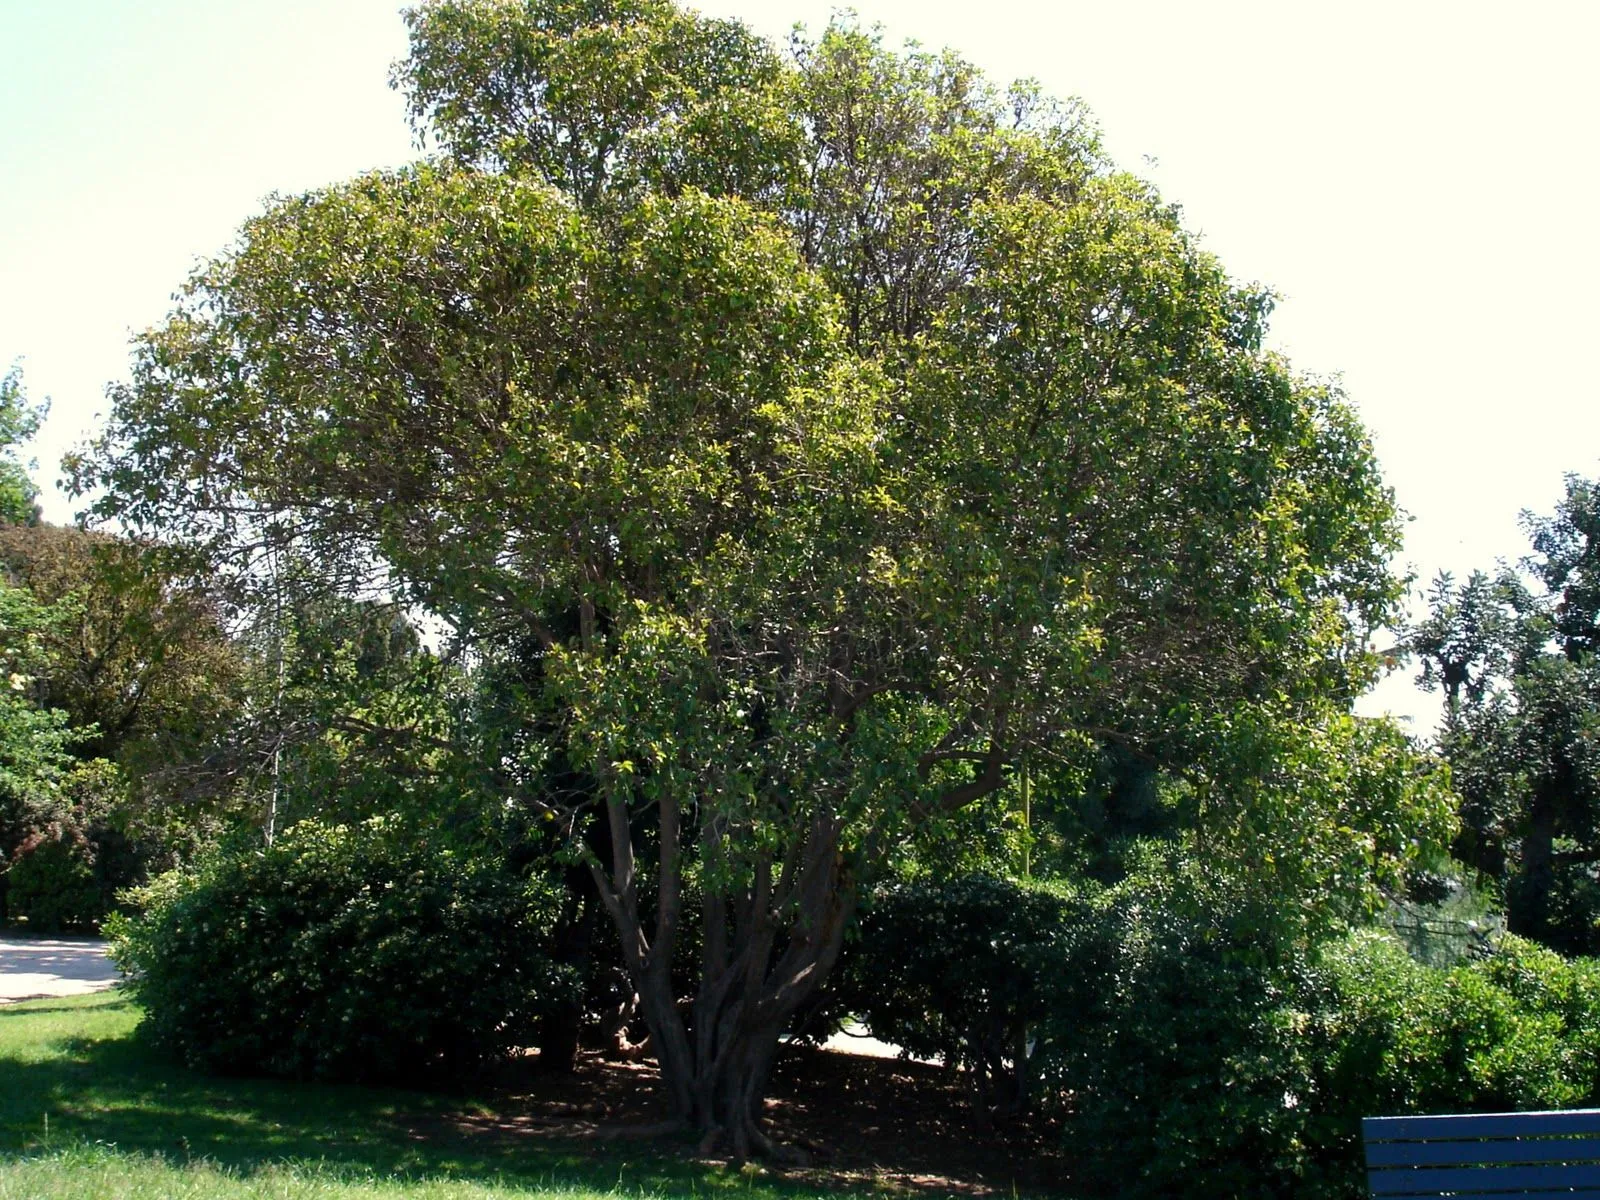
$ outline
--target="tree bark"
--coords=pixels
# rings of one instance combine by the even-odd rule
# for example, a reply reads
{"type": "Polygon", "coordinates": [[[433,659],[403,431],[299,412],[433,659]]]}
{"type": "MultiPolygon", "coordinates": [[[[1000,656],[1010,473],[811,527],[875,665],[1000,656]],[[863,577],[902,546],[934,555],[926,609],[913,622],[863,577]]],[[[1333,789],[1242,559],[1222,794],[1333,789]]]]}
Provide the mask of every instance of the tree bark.
{"type": "Polygon", "coordinates": [[[1547,796],[1536,793],[1532,801],[1520,851],[1520,879],[1516,880],[1508,897],[1507,925],[1511,932],[1541,941],[1548,941],[1550,934],[1550,899],[1554,883],[1554,845],[1557,822],[1553,804],[1547,796]]]}
{"type": "MultiPolygon", "coordinates": [[[[672,990],[671,961],[681,885],[676,803],[662,807],[661,878],[657,881],[659,902],[654,931],[647,935],[635,905],[596,868],[595,875],[622,942],[625,958],[660,1070],[669,1115],[682,1126],[700,1133],[707,1153],[720,1148],[737,1159],[757,1155],[795,1159],[797,1153],[774,1142],[762,1128],[762,1104],[770,1071],[791,1018],[817,991],[835,963],[855,900],[855,889],[840,852],[841,821],[829,815],[817,816],[782,864],[758,859],[751,886],[737,893],[704,896],[704,947],[700,982],[687,1021],[672,990]]],[[[725,832],[714,817],[702,832],[702,850],[715,853],[725,832]]],[[[613,865],[631,867],[631,855],[617,854],[613,865]]]]}

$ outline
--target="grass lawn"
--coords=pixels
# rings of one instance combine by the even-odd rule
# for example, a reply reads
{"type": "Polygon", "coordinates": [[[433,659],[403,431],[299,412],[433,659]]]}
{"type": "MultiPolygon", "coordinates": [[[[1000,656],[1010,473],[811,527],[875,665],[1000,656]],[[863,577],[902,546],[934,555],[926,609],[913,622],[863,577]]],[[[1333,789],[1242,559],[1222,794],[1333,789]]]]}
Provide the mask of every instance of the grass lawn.
{"type": "Polygon", "coordinates": [[[803,1182],[707,1165],[640,1144],[497,1138],[453,1132],[458,1115],[492,1115],[488,1105],[471,1096],[201,1076],[160,1060],[132,1036],[139,1011],[116,991],[93,996],[0,1007],[0,1200],[60,1198],[138,1200],[325,1200],[403,1197],[407,1200],[499,1200],[510,1197],[735,1197],[792,1200],[817,1193],[803,1182]]]}

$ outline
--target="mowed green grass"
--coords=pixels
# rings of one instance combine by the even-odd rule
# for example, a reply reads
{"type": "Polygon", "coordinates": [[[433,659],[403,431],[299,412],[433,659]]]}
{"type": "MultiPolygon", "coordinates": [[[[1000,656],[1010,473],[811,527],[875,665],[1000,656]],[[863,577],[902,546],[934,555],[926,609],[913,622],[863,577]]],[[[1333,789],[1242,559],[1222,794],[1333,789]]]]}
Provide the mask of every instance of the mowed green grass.
{"type": "Polygon", "coordinates": [[[507,1180],[476,1181],[446,1177],[399,1178],[361,1173],[324,1164],[268,1163],[246,1169],[205,1162],[174,1163],[159,1157],[136,1155],[105,1147],[88,1146],[51,1154],[36,1154],[0,1164],[0,1200],[195,1200],[386,1200],[403,1196],[407,1200],[506,1200],[513,1197],[547,1197],[558,1200],[599,1197],[672,1195],[676,1193],[620,1188],[604,1191],[557,1183],[519,1183],[507,1180]]]}
{"type": "Polygon", "coordinates": [[[682,1154],[625,1143],[592,1144],[450,1133],[453,1114],[492,1112],[490,1105],[472,1096],[203,1076],[163,1061],[133,1035],[140,1013],[130,1001],[114,993],[0,1007],[0,1200],[95,1200],[359,1200],[500,1200],[511,1197],[752,1197],[758,1200],[787,1200],[817,1194],[802,1183],[695,1163],[682,1154]]]}

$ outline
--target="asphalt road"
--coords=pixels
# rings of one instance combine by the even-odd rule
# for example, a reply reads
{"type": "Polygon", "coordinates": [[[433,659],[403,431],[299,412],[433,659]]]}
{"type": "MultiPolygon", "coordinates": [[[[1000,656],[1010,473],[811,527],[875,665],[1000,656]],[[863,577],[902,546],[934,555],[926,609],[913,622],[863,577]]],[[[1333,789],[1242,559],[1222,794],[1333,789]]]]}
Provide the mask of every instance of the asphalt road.
{"type": "Polygon", "coordinates": [[[105,942],[94,938],[0,937],[0,1004],[26,999],[77,995],[100,991],[113,986],[120,980],[120,974],[107,956],[105,942]]]}

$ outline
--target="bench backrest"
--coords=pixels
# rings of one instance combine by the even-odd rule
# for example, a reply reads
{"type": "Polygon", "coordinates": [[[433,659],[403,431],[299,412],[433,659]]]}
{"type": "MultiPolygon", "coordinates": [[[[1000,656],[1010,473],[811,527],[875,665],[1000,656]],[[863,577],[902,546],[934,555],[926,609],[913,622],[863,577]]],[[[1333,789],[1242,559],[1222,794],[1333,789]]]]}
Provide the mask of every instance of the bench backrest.
{"type": "Polygon", "coordinates": [[[1370,1193],[1381,1200],[1429,1197],[1498,1195],[1502,1200],[1561,1197],[1565,1200],[1600,1200],[1600,1108],[1569,1111],[1363,1118],[1370,1193]]]}

